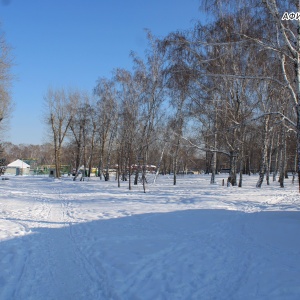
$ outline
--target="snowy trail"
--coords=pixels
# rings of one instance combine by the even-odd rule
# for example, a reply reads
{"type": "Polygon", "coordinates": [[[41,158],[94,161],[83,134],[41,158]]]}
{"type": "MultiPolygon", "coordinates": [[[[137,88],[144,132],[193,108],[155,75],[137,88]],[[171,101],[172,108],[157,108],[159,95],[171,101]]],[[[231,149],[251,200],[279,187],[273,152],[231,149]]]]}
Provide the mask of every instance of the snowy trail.
{"type": "MultiPolygon", "coordinates": [[[[28,203],[24,211],[19,210],[6,213],[6,219],[19,228],[19,232],[31,232],[28,223],[39,218],[39,222],[33,222],[33,227],[37,223],[58,225],[63,227],[54,234],[48,229],[36,238],[32,239],[30,237],[22,239],[21,242],[14,243],[9,247],[11,255],[6,256],[6,260],[2,261],[4,264],[13,266],[13,274],[11,274],[11,280],[17,282],[14,287],[4,285],[3,296],[1,299],[44,299],[45,294],[51,299],[83,299],[86,297],[89,299],[96,299],[107,298],[104,293],[105,289],[101,288],[102,275],[94,272],[91,264],[81,252],[76,242],[77,238],[72,229],[72,222],[76,221],[72,215],[71,206],[70,202],[62,197],[62,192],[58,185],[48,191],[41,192],[37,190],[28,193],[29,200],[34,202],[31,209],[28,203]],[[58,195],[54,201],[51,196],[47,199],[41,196],[46,194],[51,195],[58,195]],[[18,220],[16,216],[20,217],[22,213],[27,216],[22,221],[18,220]]],[[[25,189],[24,185],[20,184],[19,189],[25,189]]],[[[3,280],[6,281],[5,275],[3,280]]]]}
{"type": "Polygon", "coordinates": [[[73,182],[68,178],[59,181],[41,177],[14,177],[0,184],[0,256],[0,299],[73,299],[228,299],[299,299],[300,295],[300,198],[292,184],[283,190],[274,186],[258,189],[253,188],[254,177],[245,182],[245,189],[229,188],[209,185],[209,177],[191,175],[186,181],[180,180],[175,188],[168,178],[159,178],[156,185],[149,185],[147,194],[143,194],[139,187],[129,192],[125,185],[118,189],[115,182],[73,182]]]}

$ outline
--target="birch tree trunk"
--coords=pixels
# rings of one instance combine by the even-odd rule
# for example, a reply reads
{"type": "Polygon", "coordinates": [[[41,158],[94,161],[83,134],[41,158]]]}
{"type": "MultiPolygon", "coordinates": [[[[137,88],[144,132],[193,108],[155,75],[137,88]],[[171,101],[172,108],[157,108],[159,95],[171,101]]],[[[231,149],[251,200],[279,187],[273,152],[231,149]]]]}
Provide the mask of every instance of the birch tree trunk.
{"type": "Polygon", "coordinates": [[[160,170],[161,163],[163,158],[165,147],[163,147],[163,150],[162,150],[160,158],[158,164],[156,172],[154,178],[153,183],[155,183],[160,170]]]}
{"type": "Polygon", "coordinates": [[[102,180],[103,168],[103,164],[104,148],[104,144],[101,144],[100,154],[99,156],[98,171],[98,175],[100,180],[102,180]]]}
{"type": "Polygon", "coordinates": [[[131,157],[132,155],[131,149],[129,149],[128,154],[129,155],[128,162],[128,187],[130,191],[132,189],[131,178],[132,161],[131,157]]]}
{"type": "Polygon", "coordinates": [[[236,151],[230,151],[230,172],[228,180],[232,186],[236,186],[237,184],[236,176],[237,162],[237,155],[236,151]]]}
{"type": "MultiPolygon", "coordinates": [[[[211,168],[212,173],[211,176],[210,184],[214,184],[216,183],[215,178],[216,172],[217,156],[216,158],[217,154],[216,152],[213,152],[213,154],[211,168]]],[[[215,150],[217,146],[216,143],[216,139],[214,144],[215,148],[215,150]]]]}
{"type": "Polygon", "coordinates": [[[242,187],[243,175],[244,158],[244,151],[245,153],[244,149],[245,135],[246,134],[243,134],[243,138],[241,148],[239,161],[240,165],[239,170],[239,182],[238,187],[242,187]]]}
{"type": "Polygon", "coordinates": [[[217,112],[217,108],[215,105],[215,112],[214,129],[214,149],[211,166],[211,171],[212,171],[210,184],[215,184],[216,164],[217,166],[217,153],[216,151],[218,146],[217,143],[217,112]]]}
{"type": "MultiPolygon", "coordinates": [[[[281,189],[282,188],[284,188],[284,182],[286,166],[286,136],[284,124],[281,125],[281,147],[281,153],[280,155],[281,159],[279,163],[280,165],[279,169],[280,171],[279,181],[281,189]]],[[[284,121],[282,122],[284,123],[284,121]]]]}
{"type": "Polygon", "coordinates": [[[91,145],[90,156],[88,170],[88,177],[91,177],[91,173],[93,160],[94,151],[95,141],[95,135],[96,131],[94,126],[91,139],[91,145]]]}
{"type": "Polygon", "coordinates": [[[268,131],[269,125],[270,115],[266,115],[264,119],[264,124],[263,141],[263,145],[261,155],[261,161],[260,166],[259,177],[258,181],[256,185],[257,188],[261,188],[261,186],[263,182],[267,167],[267,163],[268,145],[268,131]]]}
{"type": "Polygon", "coordinates": [[[176,185],[177,177],[177,171],[178,155],[180,143],[180,138],[178,138],[177,141],[177,143],[175,151],[173,158],[173,185],[176,185]]]}
{"type": "Polygon", "coordinates": [[[239,182],[238,187],[242,187],[243,175],[243,159],[244,161],[243,156],[243,151],[242,151],[240,160],[240,164],[239,177],[239,182]]]}
{"type": "Polygon", "coordinates": [[[292,180],[292,184],[294,184],[295,178],[297,167],[297,146],[295,150],[294,164],[293,175],[292,180]]]}
{"type": "Polygon", "coordinates": [[[269,148],[269,153],[267,166],[266,179],[267,185],[270,185],[270,172],[272,160],[273,143],[274,137],[274,132],[272,135],[271,142],[269,148]]]}
{"type": "Polygon", "coordinates": [[[279,134],[277,134],[276,147],[275,159],[274,163],[273,176],[273,182],[277,180],[276,179],[278,172],[278,164],[280,152],[280,143],[279,134]]]}

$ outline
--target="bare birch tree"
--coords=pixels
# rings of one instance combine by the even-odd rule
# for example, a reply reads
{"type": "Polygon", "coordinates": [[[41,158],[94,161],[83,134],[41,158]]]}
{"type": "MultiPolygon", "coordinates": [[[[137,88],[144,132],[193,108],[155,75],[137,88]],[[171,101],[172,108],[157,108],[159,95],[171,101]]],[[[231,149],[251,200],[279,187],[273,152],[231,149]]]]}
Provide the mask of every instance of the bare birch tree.
{"type": "Polygon", "coordinates": [[[54,90],[49,88],[44,98],[45,108],[44,112],[46,125],[50,128],[54,149],[54,150],[56,177],[60,179],[61,163],[61,154],[62,146],[66,136],[71,123],[74,117],[77,105],[75,98],[68,94],[66,92],[64,89],[60,89],[54,90]]]}
{"type": "Polygon", "coordinates": [[[141,172],[141,179],[144,191],[145,193],[146,177],[146,167],[149,162],[149,155],[151,147],[156,139],[155,136],[157,126],[161,120],[163,113],[161,110],[161,106],[164,100],[165,94],[165,84],[163,73],[164,55],[158,50],[157,41],[150,32],[148,32],[149,48],[147,52],[146,59],[145,61],[141,60],[134,54],[132,54],[134,61],[134,80],[136,83],[136,87],[140,95],[139,100],[139,105],[137,139],[137,145],[138,151],[137,156],[138,158],[134,184],[137,184],[139,175],[141,172]]]}
{"type": "Polygon", "coordinates": [[[117,129],[118,109],[117,92],[114,80],[109,80],[105,78],[98,79],[97,85],[94,90],[94,93],[97,98],[96,107],[97,119],[97,134],[96,134],[99,146],[99,152],[98,175],[101,180],[103,175],[105,180],[109,180],[109,172],[108,172],[110,161],[112,148],[117,129]]]}
{"type": "Polygon", "coordinates": [[[73,144],[75,149],[75,171],[74,181],[78,178],[80,167],[83,165],[82,175],[81,180],[84,180],[87,164],[88,166],[87,152],[90,136],[93,132],[92,125],[92,117],[93,109],[91,105],[89,96],[85,93],[77,91],[78,92],[74,92],[70,95],[71,103],[76,103],[77,107],[76,112],[73,116],[69,126],[71,133],[71,140],[74,140],[73,144]]]}
{"type": "Polygon", "coordinates": [[[122,153],[123,157],[121,160],[123,165],[123,169],[124,179],[128,177],[128,187],[130,191],[132,188],[132,183],[133,165],[138,159],[137,154],[138,146],[137,142],[138,130],[139,109],[142,95],[142,90],[139,82],[136,81],[133,74],[127,70],[121,69],[116,70],[116,79],[120,87],[118,92],[118,96],[120,100],[120,119],[119,134],[119,144],[123,149],[118,153],[122,153]]]}

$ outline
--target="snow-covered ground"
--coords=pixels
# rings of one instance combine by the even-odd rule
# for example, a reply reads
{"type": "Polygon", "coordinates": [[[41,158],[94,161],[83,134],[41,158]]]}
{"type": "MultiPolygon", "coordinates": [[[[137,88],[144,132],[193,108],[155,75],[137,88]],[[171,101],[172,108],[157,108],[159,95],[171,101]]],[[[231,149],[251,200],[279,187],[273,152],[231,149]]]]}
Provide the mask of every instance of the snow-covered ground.
{"type": "MultiPolygon", "coordinates": [[[[172,178],[165,176],[158,177],[155,185],[149,183],[146,195],[140,186],[129,191],[125,182],[118,190],[116,181],[104,182],[96,178],[83,182],[73,182],[70,177],[56,180],[45,177],[12,177],[8,180],[0,180],[0,300],[50,299],[59,300],[92,299],[152,299],[244,299],[300,299],[300,197],[297,191],[297,183],[294,187],[288,178],[285,189],[280,189],[277,182],[259,189],[255,188],[256,176],[244,177],[244,188],[223,187],[219,184],[210,186],[209,177],[202,175],[191,175],[179,178],[177,187],[172,185],[172,178]]],[[[223,177],[219,175],[220,184],[223,177]]]]}

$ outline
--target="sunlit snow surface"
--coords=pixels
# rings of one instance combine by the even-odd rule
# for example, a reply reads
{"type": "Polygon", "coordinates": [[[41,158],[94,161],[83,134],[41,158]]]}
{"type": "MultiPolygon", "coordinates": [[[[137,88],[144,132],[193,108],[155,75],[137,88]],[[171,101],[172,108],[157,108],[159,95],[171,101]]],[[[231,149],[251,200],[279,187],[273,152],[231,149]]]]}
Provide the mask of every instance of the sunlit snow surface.
{"type": "Polygon", "coordinates": [[[297,184],[291,185],[291,178],[286,180],[286,188],[281,189],[276,181],[269,186],[264,185],[260,190],[255,188],[256,176],[244,176],[244,188],[222,186],[221,181],[225,176],[218,175],[218,185],[209,185],[210,177],[202,175],[191,175],[178,178],[178,185],[173,187],[171,176],[159,176],[155,184],[151,184],[153,178],[148,178],[147,194],[143,194],[142,186],[134,186],[132,191],[128,191],[127,182],[121,183],[121,188],[117,188],[117,181],[104,182],[96,178],[82,182],[74,182],[68,177],[58,180],[42,177],[12,177],[8,180],[0,180],[0,299],[34,300],[47,299],[63,300],[88,299],[147,299],[151,300],[166,299],[300,299],[300,197],[297,191],[297,184]]]}

